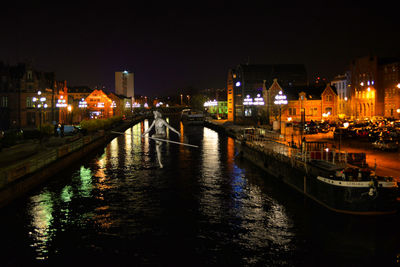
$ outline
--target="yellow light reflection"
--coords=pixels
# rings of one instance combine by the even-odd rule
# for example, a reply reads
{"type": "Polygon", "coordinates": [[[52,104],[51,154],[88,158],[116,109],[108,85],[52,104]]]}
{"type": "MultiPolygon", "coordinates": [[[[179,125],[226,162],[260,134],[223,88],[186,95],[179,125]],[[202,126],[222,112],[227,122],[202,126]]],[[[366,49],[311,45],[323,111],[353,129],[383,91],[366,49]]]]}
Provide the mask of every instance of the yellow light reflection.
{"type": "Polygon", "coordinates": [[[97,172],[93,175],[96,177],[98,177],[98,181],[96,184],[97,188],[101,191],[103,191],[110,188],[110,187],[106,182],[106,176],[104,171],[106,166],[107,159],[106,158],[106,154],[104,153],[98,160],[97,162],[98,168],[97,172]]]}
{"type": "Polygon", "coordinates": [[[219,155],[219,138],[218,133],[208,128],[204,127],[203,130],[203,139],[202,162],[201,176],[200,179],[201,186],[203,189],[200,199],[200,204],[202,212],[206,215],[210,217],[210,220],[219,220],[220,213],[215,213],[215,209],[221,209],[221,200],[217,197],[221,195],[221,187],[219,183],[220,182],[215,179],[221,177],[220,168],[221,165],[219,155]]]}
{"type": "Polygon", "coordinates": [[[227,166],[231,172],[231,170],[234,164],[234,139],[229,137],[227,139],[227,166]]]}
{"type": "Polygon", "coordinates": [[[126,131],[125,132],[124,138],[125,144],[125,166],[131,166],[132,164],[132,158],[131,154],[132,150],[132,139],[136,137],[133,136],[132,128],[130,128],[126,131]]]}
{"type": "MultiPolygon", "coordinates": [[[[149,142],[147,134],[145,137],[145,141],[143,145],[143,152],[147,154],[149,151],[149,142]]],[[[145,120],[144,121],[143,127],[142,129],[142,133],[146,131],[149,127],[149,123],[147,119],[145,120]]]]}
{"type": "Polygon", "coordinates": [[[118,150],[119,152],[118,138],[114,138],[110,143],[108,147],[107,148],[110,155],[109,156],[109,160],[113,167],[118,168],[118,150]]]}
{"type": "Polygon", "coordinates": [[[49,243],[52,239],[54,231],[52,228],[53,216],[52,217],[53,209],[53,201],[50,192],[44,192],[31,198],[31,208],[29,212],[32,218],[31,225],[33,229],[32,232],[29,232],[30,236],[35,240],[31,245],[37,253],[36,259],[43,260],[48,258],[48,249],[49,243]]]}

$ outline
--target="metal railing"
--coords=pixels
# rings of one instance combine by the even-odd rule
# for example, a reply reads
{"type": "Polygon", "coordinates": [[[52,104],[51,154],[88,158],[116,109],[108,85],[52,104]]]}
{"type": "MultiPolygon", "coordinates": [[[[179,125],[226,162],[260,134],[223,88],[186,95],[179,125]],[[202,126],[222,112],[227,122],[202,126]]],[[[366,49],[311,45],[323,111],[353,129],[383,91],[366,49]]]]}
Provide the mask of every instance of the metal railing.
{"type": "Polygon", "coordinates": [[[322,148],[316,151],[307,151],[305,145],[301,148],[293,147],[286,144],[279,134],[273,132],[263,131],[261,135],[258,129],[246,130],[243,136],[245,141],[250,145],[261,151],[265,153],[272,154],[277,157],[285,157],[289,158],[291,162],[299,161],[307,163],[313,160],[317,160],[329,162],[333,164],[340,165],[347,165],[348,153],[334,149],[322,148]]]}

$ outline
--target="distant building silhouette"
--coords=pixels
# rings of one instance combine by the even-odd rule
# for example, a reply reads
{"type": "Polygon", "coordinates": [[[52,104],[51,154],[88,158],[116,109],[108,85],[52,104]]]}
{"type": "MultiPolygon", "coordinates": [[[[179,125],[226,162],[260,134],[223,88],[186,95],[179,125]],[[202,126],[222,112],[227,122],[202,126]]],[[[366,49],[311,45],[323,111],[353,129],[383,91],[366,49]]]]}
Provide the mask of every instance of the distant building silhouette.
{"type": "Polygon", "coordinates": [[[132,103],[134,100],[134,74],[131,72],[125,71],[121,71],[123,72],[115,72],[115,93],[121,95],[132,98],[132,103]]]}

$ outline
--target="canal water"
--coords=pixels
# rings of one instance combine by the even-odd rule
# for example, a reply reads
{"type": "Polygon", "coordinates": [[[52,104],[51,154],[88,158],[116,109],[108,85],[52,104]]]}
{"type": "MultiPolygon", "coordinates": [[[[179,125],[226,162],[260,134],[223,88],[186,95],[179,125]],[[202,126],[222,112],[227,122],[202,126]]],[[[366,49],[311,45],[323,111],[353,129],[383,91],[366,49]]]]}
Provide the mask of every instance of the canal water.
{"type": "Polygon", "coordinates": [[[273,266],[395,266],[400,254],[400,221],[398,216],[371,218],[335,214],[320,207],[293,190],[270,177],[250,163],[236,157],[237,150],[234,140],[204,126],[183,126],[178,117],[169,117],[168,122],[182,134],[180,138],[170,130],[167,137],[173,141],[188,143],[199,146],[198,148],[166,143],[162,146],[162,162],[165,168],[159,168],[154,141],[140,136],[153,120],[144,120],[113,140],[104,148],[51,178],[48,182],[6,208],[1,209],[0,232],[1,239],[0,266],[64,265],[77,266],[85,265],[98,266],[273,266]]]}

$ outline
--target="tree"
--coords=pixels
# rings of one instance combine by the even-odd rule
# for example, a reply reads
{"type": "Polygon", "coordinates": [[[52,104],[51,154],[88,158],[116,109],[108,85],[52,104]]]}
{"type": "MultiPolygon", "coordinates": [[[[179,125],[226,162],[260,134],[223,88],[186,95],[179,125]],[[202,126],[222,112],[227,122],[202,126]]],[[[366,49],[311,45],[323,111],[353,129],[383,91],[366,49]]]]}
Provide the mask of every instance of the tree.
{"type": "Polygon", "coordinates": [[[205,95],[196,94],[192,96],[190,100],[190,106],[194,109],[199,110],[203,110],[204,108],[204,103],[208,100],[205,95]]]}

